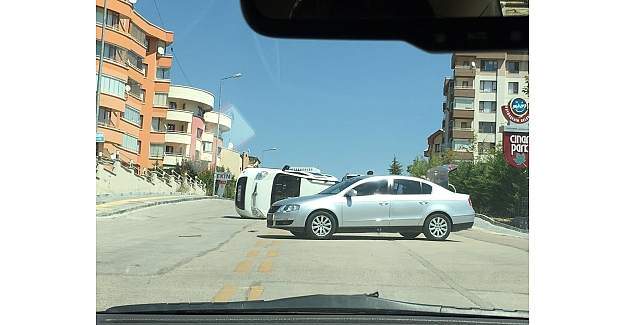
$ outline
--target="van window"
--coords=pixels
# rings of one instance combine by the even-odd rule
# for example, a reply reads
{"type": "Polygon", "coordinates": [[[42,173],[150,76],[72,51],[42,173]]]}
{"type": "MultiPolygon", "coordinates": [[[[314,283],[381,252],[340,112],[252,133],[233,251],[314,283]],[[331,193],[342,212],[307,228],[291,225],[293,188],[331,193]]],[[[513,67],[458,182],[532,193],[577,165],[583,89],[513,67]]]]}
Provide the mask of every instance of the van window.
{"type": "Polygon", "coordinates": [[[245,193],[246,189],[247,177],[240,177],[236,185],[235,204],[237,208],[244,210],[245,208],[245,193]]]}
{"type": "Polygon", "coordinates": [[[280,173],[275,176],[273,183],[271,195],[271,205],[275,202],[286,198],[293,197],[300,197],[300,192],[301,178],[292,175],[282,174],[280,173]]]}

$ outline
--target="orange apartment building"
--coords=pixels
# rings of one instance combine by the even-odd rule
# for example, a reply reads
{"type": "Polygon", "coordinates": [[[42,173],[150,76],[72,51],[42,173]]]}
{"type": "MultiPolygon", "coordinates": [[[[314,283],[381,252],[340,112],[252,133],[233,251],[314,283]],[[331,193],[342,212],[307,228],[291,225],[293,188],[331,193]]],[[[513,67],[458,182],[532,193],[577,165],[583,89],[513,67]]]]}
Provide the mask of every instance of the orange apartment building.
{"type": "Polygon", "coordinates": [[[98,155],[111,155],[119,153],[118,158],[127,163],[132,162],[143,168],[151,168],[156,161],[163,165],[166,134],[160,130],[155,130],[151,127],[153,120],[166,119],[168,112],[168,96],[170,85],[170,69],[174,58],[166,53],[166,49],[173,41],[174,37],[173,33],[151,23],[134,11],[131,3],[123,0],[107,0],[108,14],[105,21],[103,9],[104,0],[96,0],[96,82],[99,63],[102,29],[105,25],[104,38],[104,57],[102,68],[100,107],[97,118],[97,133],[105,138],[97,140],[96,151],[98,155]]]}

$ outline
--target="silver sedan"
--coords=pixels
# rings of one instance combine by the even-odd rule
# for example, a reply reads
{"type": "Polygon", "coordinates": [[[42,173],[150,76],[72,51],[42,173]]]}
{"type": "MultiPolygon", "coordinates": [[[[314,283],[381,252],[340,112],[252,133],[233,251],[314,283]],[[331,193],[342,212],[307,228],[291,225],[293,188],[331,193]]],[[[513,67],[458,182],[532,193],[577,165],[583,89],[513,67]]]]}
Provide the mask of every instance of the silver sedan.
{"type": "Polygon", "coordinates": [[[392,176],[361,176],[352,178],[336,184],[315,195],[285,199],[273,203],[267,215],[267,227],[288,230],[298,237],[307,237],[315,239],[329,239],[334,233],[355,232],[396,232],[407,238],[415,238],[422,232],[429,240],[445,240],[451,232],[468,229],[473,226],[475,214],[468,195],[455,193],[428,181],[414,177],[392,176]]]}

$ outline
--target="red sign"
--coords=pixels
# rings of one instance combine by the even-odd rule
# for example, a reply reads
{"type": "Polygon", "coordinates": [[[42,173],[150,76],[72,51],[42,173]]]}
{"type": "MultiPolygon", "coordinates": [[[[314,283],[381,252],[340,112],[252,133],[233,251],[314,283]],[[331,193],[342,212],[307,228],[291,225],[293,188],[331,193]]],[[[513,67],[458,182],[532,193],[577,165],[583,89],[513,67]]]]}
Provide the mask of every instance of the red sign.
{"type": "Polygon", "coordinates": [[[524,99],[520,98],[513,98],[508,104],[501,107],[502,113],[507,120],[514,123],[518,124],[522,124],[528,122],[529,118],[529,105],[524,99]]]}
{"type": "Polygon", "coordinates": [[[517,168],[529,168],[529,133],[523,132],[507,132],[503,131],[503,152],[506,162],[511,166],[517,168]]]}

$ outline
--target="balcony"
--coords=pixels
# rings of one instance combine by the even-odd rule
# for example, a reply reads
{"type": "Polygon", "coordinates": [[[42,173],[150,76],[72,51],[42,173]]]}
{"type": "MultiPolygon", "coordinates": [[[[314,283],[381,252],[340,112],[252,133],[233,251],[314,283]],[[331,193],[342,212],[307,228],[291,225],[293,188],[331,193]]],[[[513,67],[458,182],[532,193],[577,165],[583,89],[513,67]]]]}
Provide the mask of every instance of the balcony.
{"type": "Polygon", "coordinates": [[[453,118],[458,118],[473,119],[474,117],[474,110],[472,109],[453,109],[453,110],[452,114],[453,118]]]}
{"type": "Polygon", "coordinates": [[[475,77],[475,69],[469,66],[455,66],[454,69],[454,77],[475,77]]]}
{"type": "Polygon", "coordinates": [[[230,130],[232,121],[230,117],[224,113],[220,113],[221,116],[219,118],[219,113],[213,112],[206,112],[204,115],[204,119],[206,123],[217,124],[218,119],[219,119],[220,127],[220,132],[226,132],[230,130]]]}
{"type": "Polygon", "coordinates": [[[189,133],[173,131],[168,131],[165,135],[165,142],[172,143],[176,143],[180,144],[189,145],[191,142],[191,136],[189,133]]]}
{"type": "Polygon", "coordinates": [[[203,141],[213,142],[214,138],[215,135],[213,133],[209,132],[203,132],[201,139],[203,141]]]}
{"type": "Polygon", "coordinates": [[[163,164],[166,165],[172,165],[181,164],[184,160],[188,158],[188,156],[181,154],[169,153],[165,153],[164,157],[163,158],[163,164]]]}
{"type": "Polygon", "coordinates": [[[193,112],[190,111],[178,110],[169,109],[166,116],[167,120],[180,121],[190,123],[192,122],[193,112]]]}
{"type": "Polygon", "coordinates": [[[467,151],[460,151],[454,150],[453,153],[453,159],[456,160],[468,160],[472,161],[474,159],[473,156],[473,152],[467,151]]]}
{"type": "Polygon", "coordinates": [[[455,85],[454,88],[454,96],[474,98],[475,96],[475,89],[471,86],[467,86],[455,85]]]}
{"type": "Polygon", "coordinates": [[[201,152],[200,156],[200,160],[205,161],[212,161],[212,157],[213,153],[211,152],[201,152]]]}
{"type": "Polygon", "coordinates": [[[452,129],[451,137],[455,139],[473,139],[474,137],[474,133],[473,129],[469,128],[456,128],[456,127],[452,129]]]}

